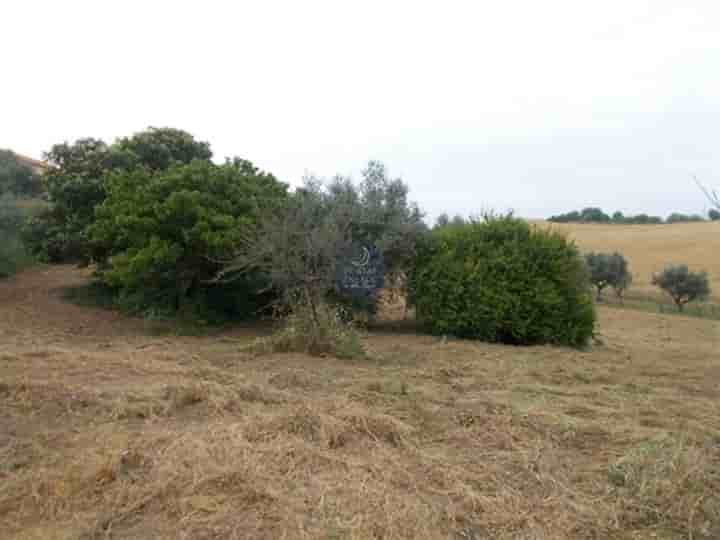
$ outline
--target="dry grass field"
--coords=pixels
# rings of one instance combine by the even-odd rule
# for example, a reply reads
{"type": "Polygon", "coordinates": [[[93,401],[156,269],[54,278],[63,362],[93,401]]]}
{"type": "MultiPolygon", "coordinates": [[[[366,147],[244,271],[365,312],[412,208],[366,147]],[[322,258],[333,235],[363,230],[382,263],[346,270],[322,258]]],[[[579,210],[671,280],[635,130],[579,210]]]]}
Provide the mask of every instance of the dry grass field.
{"type": "MultiPolygon", "coordinates": [[[[83,273],[70,267],[39,267],[0,283],[0,537],[4,539],[401,539],[663,539],[712,540],[720,537],[720,322],[605,308],[600,310],[600,341],[587,351],[547,347],[507,347],[429,337],[404,329],[376,328],[365,339],[373,358],[360,362],[286,354],[251,356],[241,348],[266,328],[241,328],[205,337],[164,337],[144,324],[109,311],[71,305],[59,299],[62,287],[84,282],[83,273]]],[[[638,247],[627,237],[619,247],[638,247]]],[[[596,248],[607,247],[598,231],[596,248]]]]}
{"type": "Polygon", "coordinates": [[[710,276],[714,299],[720,299],[720,222],[683,223],[668,225],[559,224],[543,222],[537,222],[568,233],[583,251],[619,251],[628,258],[634,278],[633,290],[642,293],[657,294],[657,289],[651,285],[652,274],[663,269],[668,264],[687,264],[693,270],[706,270],[710,276]]]}

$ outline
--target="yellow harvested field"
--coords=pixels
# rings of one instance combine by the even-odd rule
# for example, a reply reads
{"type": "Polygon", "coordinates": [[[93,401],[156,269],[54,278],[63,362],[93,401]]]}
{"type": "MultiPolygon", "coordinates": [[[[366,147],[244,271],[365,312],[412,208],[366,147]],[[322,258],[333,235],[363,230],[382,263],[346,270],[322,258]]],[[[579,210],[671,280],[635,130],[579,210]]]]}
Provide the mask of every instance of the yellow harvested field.
{"type": "Polygon", "coordinates": [[[663,269],[668,264],[686,264],[693,270],[704,270],[709,272],[714,299],[720,298],[720,222],[686,223],[667,225],[559,224],[544,222],[537,222],[568,233],[583,251],[602,251],[606,252],[619,251],[629,260],[634,279],[633,289],[638,292],[647,293],[656,293],[657,289],[651,285],[652,274],[663,269]]]}

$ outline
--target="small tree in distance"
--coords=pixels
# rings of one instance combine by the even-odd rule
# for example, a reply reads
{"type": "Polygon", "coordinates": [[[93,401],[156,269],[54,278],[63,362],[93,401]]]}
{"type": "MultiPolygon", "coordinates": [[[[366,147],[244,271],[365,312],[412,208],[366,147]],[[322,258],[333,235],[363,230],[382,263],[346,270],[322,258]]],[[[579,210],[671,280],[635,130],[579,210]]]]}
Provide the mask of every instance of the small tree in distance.
{"type": "Polygon", "coordinates": [[[652,283],[660,288],[671,296],[679,311],[683,311],[686,304],[693,301],[707,298],[710,293],[710,288],[707,272],[691,272],[686,265],[673,265],[667,267],[660,273],[653,276],[652,283]]]}
{"type": "Polygon", "coordinates": [[[598,253],[593,252],[586,254],[585,259],[590,271],[590,281],[596,288],[598,301],[602,300],[602,292],[608,286],[613,288],[617,296],[622,299],[626,291],[632,282],[632,276],[629,270],[629,266],[627,261],[623,255],[617,252],[613,253],[598,253]]]}

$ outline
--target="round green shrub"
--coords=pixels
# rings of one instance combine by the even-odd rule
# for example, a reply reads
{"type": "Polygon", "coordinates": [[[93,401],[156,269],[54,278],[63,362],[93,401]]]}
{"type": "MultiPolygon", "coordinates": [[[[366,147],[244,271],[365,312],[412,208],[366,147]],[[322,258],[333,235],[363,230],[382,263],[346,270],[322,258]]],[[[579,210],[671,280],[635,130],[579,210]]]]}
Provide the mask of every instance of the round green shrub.
{"type": "Polygon", "coordinates": [[[410,275],[411,300],[415,305],[419,319],[434,333],[510,344],[527,345],[548,343],[575,346],[584,346],[593,334],[595,312],[586,266],[575,245],[560,233],[532,227],[523,220],[508,216],[488,218],[481,222],[436,229],[420,244],[415,265],[410,275]]]}

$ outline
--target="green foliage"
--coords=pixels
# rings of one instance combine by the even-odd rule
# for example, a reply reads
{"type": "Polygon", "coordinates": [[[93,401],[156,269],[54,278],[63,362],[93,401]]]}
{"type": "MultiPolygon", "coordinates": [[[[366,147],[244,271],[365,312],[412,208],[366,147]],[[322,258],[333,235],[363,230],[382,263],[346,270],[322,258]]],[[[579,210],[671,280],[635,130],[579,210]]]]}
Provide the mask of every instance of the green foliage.
{"type": "Polygon", "coordinates": [[[708,213],[708,216],[710,220],[715,221],[720,220],[720,211],[715,209],[710,209],[708,213]]]}
{"type": "Polygon", "coordinates": [[[625,216],[621,211],[616,211],[611,217],[603,212],[600,208],[588,207],[579,212],[575,211],[550,217],[547,221],[559,223],[603,223],[626,224],[659,224],[664,222],[661,217],[644,214],[640,214],[633,216],[625,216]]]}
{"type": "Polygon", "coordinates": [[[43,188],[41,178],[29,167],[23,164],[19,161],[14,153],[8,150],[0,150],[0,197],[4,194],[8,194],[19,197],[34,197],[42,193],[43,188]]]}
{"type": "Polygon", "coordinates": [[[86,259],[86,245],[84,229],[74,230],[70,224],[64,221],[64,214],[61,208],[56,207],[46,209],[37,216],[29,220],[22,232],[23,239],[28,249],[38,260],[48,263],[79,262],[86,259]]]}
{"type": "Polygon", "coordinates": [[[439,228],[451,226],[462,226],[468,223],[468,222],[462,215],[456,215],[451,219],[446,212],[437,217],[434,228],[439,228]]]}
{"type": "Polygon", "coordinates": [[[578,222],[601,223],[607,223],[611,221],[611,217],[604,213],[600,208],[588,207],[579,212],[575,211],[550,217],[548,221],[561,223],[578,222]]]}
{"type": "Polygon", "coordinates": [[[687,265],[671,265],[666,268],[660,273],[653,276],[652,283],[667,293],[673,300],[680,311],[683,311],[685,305],[690,302],[707,298],[710,294],[710,289],[708,276],[706,272],[691,272],[687,265]]]}
{"type": "Polygon", "coordinates": [[[689,215],[675,212],[670,215],[666,220],[666,223],[670,224],[675,223],[696,222],[700,222],[705,221],[703,217],[697,214],[693,214],[689,215]]]}
{"type": "Polygon", "coordinates": [[[590,272],[590,280],[597,290],[597,300],[601,299],[603,289],[609,286],[614,288],[617,296],[621,298],[632,281],[632,276],[629,270],[628,262],[623,255],[617,252],[613,253],[598,253],[593,252],[586,254],[585,259],[590,272]]]}
{"type": "Polygon", "coordinates": [[[145,167],[114,173],[108,180],[108,197],[98,209],[96,222],[89,228],[93,258],[99,262],[99,275],[106,284],[119,290],[119,302],[128,309],[136,311],[152,311],[157,314],[191,313],[200,317],[214,315],[233,315],[255,309],[260,278],[253,272],[232,285],[220,285],[211,282],[221,267],[221,261],[229,259],[239,249],[243,236],[254,223],[260,209],[275,208],[285,196],[286,188],[271,175],[260,171],[247,161],[237,159],[220,166],[199,159],[186,165],[177,164],[164,171],[152,172],[145,167]]]}
{"type": "Polygon", "coordinates": [[[133,166],[143,166],[153,170],[163,170],[168,168],[174,163],[190,163],[193,159],[208,160],[213,156],[209,144],[205,142],[196,141],[193,136],[182,130],[171,128],[159,128],[151,127],[144,131],[136,134],[131,137],[121,139],[114,145],[114,149],[130,157],[133,166]]]}
{"type": "Polygon", "coordinates": [[[95,210],[107,197],[107,178],[110,173],[144,168],[153,171],[165,169],[174,163],[188,163],[194,159],[208,159],[212,156],[207,143],[196,142],[190,134],[183,131],[169,128],[150,128],[144,131],[110,145],[101,140],[92,138],[81,139],[71,144],[67,142],[55,145],[46,156],[51,167],[45,175],[52,207],[30,223],[26,235],[28,245],[35,255],[49,263],[72,262],[88,263],[93,260],[87,229],[95,221],[95,210]]]}
{"type": "Polygon", "coordinates": [[[578,346],[585,345],[593,333],[595,314],[585,265],[575,246],[559,233],[533,228],[522,220],[508,216],[486,218],[484,222],[474,222],[462,227],[448,227],[437,229],[421,244],[410,282],[412,297],[419,317],[434,334],[446,334],[512,344],[532,344],[551,343],[578,346]]]}
{"type": "Polygon", "coordinates": [[[105,190],[103,177],[106,171],[116,164],[124,161],[117,157],[102,140],[88,138],[79,140],[72,144],[64,143],[54,145],[46,157],[51,167],[45,175],[51,207],[28,223],[24,236],[29,249],[41,260],[52,263],[84,261],[88,259],[86,229],[94,220],[94,208],[104,200],[105,190]]]}
{"type": "Polygon", "coordinates": [[[16,199],[8,194],[0,196],[0,278],[7,278],[33,262],[32,258],[24,246],[20,232],[31,211],[18,205],[16,199]]]}
{"type": "Polygon", "coordinates": [[[363,180],[356,185],[348,178],[336,177],[328,185],[314,177],[306,178],[303,186],[290,197],[281,212],[266,213],[246,238],[242,251],[222,272],[221,279],[231,279],[248,271],[258,271],[268,276],[272,284],[282,295],[288,308],[294,304],[299,294],[311,305],[329,301],[365,311],[374,312],[376,298],[368,298],[363,303],[342,297],[337,288],[338,263],[346,257],[349,250],[357,243],[376,245],[383,254],[388,285],[403,281],[402,276],[413,257],[416,241],[426,230],[420,210],[407,199],[408,187],[399,179],[389,179],[383,164],[371,161],[363,172],[363,180]]]}
{"type": "Polygon", "coordinates": [[[337,178],[329,188],[332,198],[330,204],[338,206],[345,201],[354,200],[354,204],[350,205],[353,240],[374,244],[382,251],[389,279],[393,279],[404,273],[405,268],[413,257],[415,244],[420,236],[426,232],[427,227],[423,221],[423,214],[417,204],[408,200],[409,187],[399,178],[390,178],[384,165],[377,161],[370,161],[362,173],[362,179],[357,189],[353,189],[350,180],[337,178]]]}
{"type": "MultiPolygon", "coordinates": [[[[348,178],[336,177],[328,185],[313,177],[306,178],[304,185],[293,193],[280,212],[266,212],[247,236],[239,253],[220,273],[219,280],[231,280],[253,271],[267,276],[273,288],[279,292],[278,311],[288,317],[283,330],[268,343],[281,343],[283,347],[315,354],[327,352],[338,355],[350,355],[343,351],[349,343],[355,343],[354,331],[350,322],[358,312],[374,314],[377,302],[375,295],[349,297],[337,285],[339,266],[356,244],[375,245],[383,253],[387,285],[403,282],[402,276],[413,258],[417,239],[426,230],[420,210],[407,199],[408,187],[399,179],[390,179],[382,163],[370,162],[364,171],[362,181],[356,185],[348,178]]],[[[360,346],[352,345],[351,350],[361,350],[360,346]]]]}

